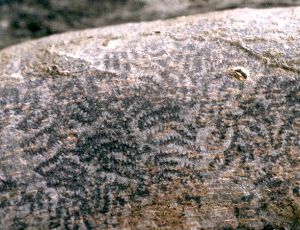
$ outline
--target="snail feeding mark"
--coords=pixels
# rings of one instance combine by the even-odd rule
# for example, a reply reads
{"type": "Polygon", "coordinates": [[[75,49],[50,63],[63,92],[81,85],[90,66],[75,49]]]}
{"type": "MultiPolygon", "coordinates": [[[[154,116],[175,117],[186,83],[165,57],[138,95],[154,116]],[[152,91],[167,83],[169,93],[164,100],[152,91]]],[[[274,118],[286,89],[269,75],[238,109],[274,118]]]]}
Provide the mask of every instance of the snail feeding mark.
{"type": "Polygon", "coordinates": [[[233,68],[229,70],[229,74],[230,76],[235,78],[241,81],[243,81],[247,80],[250,76],[250,71],[243,67],[233,67],[233,68]]]}

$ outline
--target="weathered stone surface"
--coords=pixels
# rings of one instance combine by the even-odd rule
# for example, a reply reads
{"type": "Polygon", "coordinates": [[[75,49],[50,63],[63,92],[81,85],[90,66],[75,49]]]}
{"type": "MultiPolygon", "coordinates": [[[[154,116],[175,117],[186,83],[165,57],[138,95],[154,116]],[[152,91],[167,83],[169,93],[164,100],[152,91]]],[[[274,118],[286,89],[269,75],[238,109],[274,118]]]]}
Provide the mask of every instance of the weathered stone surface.
{"type": "Polygon", "coordinates": [[[256,7],[293,6],[300,5],[300,0],[272,0],[268,1],[264,0],[177,0],[88,0],[25,0],[0,0],[0,49],[9,45],[26,40],[40,37],[56,33],[87,28],[132,21],[139,21],[168,18],[176,16],[193,14],[203,12],[241,7],[256,7]]]}
{"type": "Polygon", "coordinates": [[[300,229],[300,92],[300,35],[300,8],[263,10],[238,10],[186,17],[174,20],[116,26],[59,35],[23,44],[3,50],[0,54],[0,213],[1,229],[170,229],[222,229],[226,228],[253,229],[271,228],[300,229]]]}

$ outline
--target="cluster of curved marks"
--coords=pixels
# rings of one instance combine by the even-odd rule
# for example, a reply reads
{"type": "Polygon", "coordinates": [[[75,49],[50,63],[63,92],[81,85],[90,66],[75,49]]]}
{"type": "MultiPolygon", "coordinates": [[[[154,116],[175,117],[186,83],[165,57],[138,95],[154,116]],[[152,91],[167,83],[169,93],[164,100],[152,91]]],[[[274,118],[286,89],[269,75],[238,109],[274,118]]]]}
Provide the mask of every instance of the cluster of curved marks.
{"type": "MultiPolygon", "coordinates": [[[[217,39],[220,31],[227,23],[235,25],[233,36],[245,35],[244,24],[250,23],[249,18],[235,19],[243,12],[248,12],[257,16],[252,29],[261,37],[260,19],[279,12],[281,23],[288,23],[292,29],[295,21],[286,10],[252,11],[245,10],[215,15],[212,19],[198,16],[172,21],[150,23],[139,29],[137,24],[117,27],[124,33],[107,43],[109,28],[55,37],[6,50],[0,54],[0,62],[3,66],[0,77],[0,202],[0,224],[8,229],[36,228],[57,229],[79,229],[132,228],[136,229],[159,228],[228,228],[255,229],[285,227],[290,230],[299,226],[299,158],[300,148],[299,110],[300,102],[298,72],[261,62],[261,57],[250,54],[227,39],[217,39]],[[252,74],[242,81],[227,75],[227,70],[233,66],[246,66],[252,74]],[[198,35],[208,27],[217,30],[198,35]],[[149,28],[159,29],[160,33],[149,33],[149,28]],[[53,44],[49,52],[44,51],[49,43],[53,44]],[[11,57],[19,57],[18,62],[12,62],[11,57]],[[127,30],[132,30],[132,36],[127,36],[127,30]],[[168,36],[161,40],[164,33],[168,36]]],[[[294,60],[299,48],[291,37],[282,35],[282,41],[272,40],[274,47],[284,41],[290,52],[282,51],[280,59],[294,60]]],[[[250,39],[248,46],[267,57],[262,47],[250,39]]],[[[281,28],[283,34],[288,33],[278,24],[272,32],[276,35],[281,28]]],[[[278,56],[268,55],[269,60],[278,56]]]]}

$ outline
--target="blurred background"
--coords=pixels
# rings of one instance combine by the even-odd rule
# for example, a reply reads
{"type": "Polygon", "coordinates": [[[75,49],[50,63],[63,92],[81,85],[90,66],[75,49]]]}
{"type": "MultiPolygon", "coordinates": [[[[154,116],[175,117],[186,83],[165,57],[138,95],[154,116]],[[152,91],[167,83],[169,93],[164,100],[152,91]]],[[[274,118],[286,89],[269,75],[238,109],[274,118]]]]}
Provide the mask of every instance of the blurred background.
{"type": "Polygon", "coordinates": [[[261,8],[293,6],[300,5],[300,0],[205,0],[0,0],[0,49],[27,40],[72,30],[97,27],[128,22],[146,21],[158,19],[162,19],[211,11],[230,9],[241,7],[261,8]]]}

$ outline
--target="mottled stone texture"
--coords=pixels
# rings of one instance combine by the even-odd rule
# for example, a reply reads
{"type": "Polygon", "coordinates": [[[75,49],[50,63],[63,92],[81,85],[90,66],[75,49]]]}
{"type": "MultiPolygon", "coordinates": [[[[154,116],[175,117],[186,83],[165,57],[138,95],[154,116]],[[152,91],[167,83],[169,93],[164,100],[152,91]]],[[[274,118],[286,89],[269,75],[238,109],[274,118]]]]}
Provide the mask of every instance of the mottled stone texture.
{"type": "Polygon", "coordinates": [[[19,45],[2,51],[0,55],[0,215],[1,229],[261,229],[300,229],[300,76],[300,8],[282,9],[256,10],[245,9],[186,17],[174,20],[116,26],[59,35],[19,45]],[[240,66],[250,71],[250,76],[243,82],[230,73],[235,66],[240,66]]]}
{"type": "Polygon", "coordinates": [[[97,27],[105,25],[126,22],[171,18],[175,16],[188,15],[207,11],[230,9],[240,7],[256,7],[293,6],[300,5],[300,0],[0,0],[0,49],[15,43],[56,33],[86,28],[97,27]]]}

